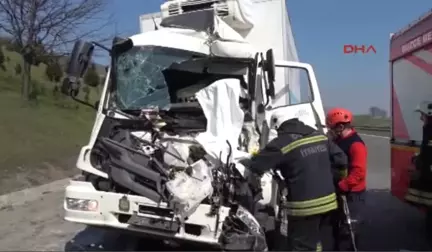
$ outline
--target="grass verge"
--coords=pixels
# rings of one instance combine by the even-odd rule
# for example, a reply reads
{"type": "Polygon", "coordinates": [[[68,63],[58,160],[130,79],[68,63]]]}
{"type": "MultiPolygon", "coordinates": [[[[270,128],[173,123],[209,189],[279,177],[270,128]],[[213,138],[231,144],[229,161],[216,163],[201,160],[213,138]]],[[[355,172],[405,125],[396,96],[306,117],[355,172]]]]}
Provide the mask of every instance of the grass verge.
{"type": "MultiPolygon", "coordinates": [[[[32,68],[32,79],[40,91],[37,102],[24,103],[20,96],[20,83],[21,77],[14,72],[14,68],[17,63],[21,63],[20,57],[15,53],[3,49],[5,55],[8,59],[5,63],[6,71],[0,69],[0,113],[2,117],[0,121],[0,137],[1,141],[0,148],[0,194],[6,193],[46,183],[76,174],[78,170],[74,168],[75,163],[80,147],[87,143],[96,112],[91,108],[80,105],[66,97],[54,96],[52,92],[55,84],[50,82],[44,77],[45,65],[32,68]]],[[[99,94],[97,89],[93,89],[90,101],[94,102],[99,94]]]]}
{"type": "Polygon", "coordinates": [[[77,171],[72,167],[80,147],[87,142],[95,114],[91,108],[80,107],[76,109],[68,109],[57,107],[50,100],[40,99],[38,106],[23,105],[18,94],[10,92],[0,94],[0,112],[2,119],[0,126],[0,137],[4,143],[0,145],[0,164],[2,176],[0,182],[0,194],[10,191],[44,183],[71,175],[77,171]]]}

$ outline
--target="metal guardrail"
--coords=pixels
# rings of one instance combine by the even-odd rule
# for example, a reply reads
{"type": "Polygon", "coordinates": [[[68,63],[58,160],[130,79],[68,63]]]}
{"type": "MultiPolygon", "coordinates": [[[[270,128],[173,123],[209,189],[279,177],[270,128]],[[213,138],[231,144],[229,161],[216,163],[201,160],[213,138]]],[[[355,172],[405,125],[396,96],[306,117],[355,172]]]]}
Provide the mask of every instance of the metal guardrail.
{"type": "Polygon", "coordinates": [[[390,132],[390,126],[370,126],[364,125],[362,126],[355,126],[356,129],[361,130],[369,131],[384,132],[390,132]]]}

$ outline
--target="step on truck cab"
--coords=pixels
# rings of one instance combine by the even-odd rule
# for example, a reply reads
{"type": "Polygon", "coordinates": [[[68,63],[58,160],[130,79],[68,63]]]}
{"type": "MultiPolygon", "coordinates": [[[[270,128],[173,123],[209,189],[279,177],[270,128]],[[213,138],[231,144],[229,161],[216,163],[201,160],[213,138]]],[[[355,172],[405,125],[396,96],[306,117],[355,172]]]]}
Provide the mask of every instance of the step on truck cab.
{"type": "MultiPolygon", "coordinates": [[[[308,64],[298,62],[296,50],[284,0],[177,0],[163,2],[160,14],[152,14],[140,19],[142,32],[125,39],[115,38],[111,48],[105,48],[111,56],[111,62],[97,109],[96,118],[88,144],[82,147],[76,165],[82,172],[82,177],[70,181],[66,189],[64,207],[66,220],[84,224],[126,230],[167,240],[202,243],[221,247],[226,250],[264,250],[268,247],[264,234],[274,229],[275,213],[278,209],[278,186],[273,177],[278,175],[269,171],[253,186],[262,188],[262,197],[257,204],[247,168],[240,161],[248,158],[276,135],[270,127],[271,114],[279,111],[291,115],[324,132],[324,113],[319,89],[312,67],[308,64]]],[[[104,47],[97,43],[78,41],[74,47],[62,91],[80,102],[76,96],[95,47],[104,47]]]]}
{"type": "MultiPolygon", "coordinates": [[[[422,124],[419,113],[414,111],[420,102],[432,100],[432,12],[430,11],[417,20],[398,32],[390,35],[390,68],[392,121],[391,128],[391,193],[398,198],[404,201],[409,186],[410,178],[410,170],[413,166],[412,161],[412,157],[418,153],[422,138],[422,124]]],[[[422,200],[432,202],[432,194],[429,199],[425,198],[422,200]]]]}

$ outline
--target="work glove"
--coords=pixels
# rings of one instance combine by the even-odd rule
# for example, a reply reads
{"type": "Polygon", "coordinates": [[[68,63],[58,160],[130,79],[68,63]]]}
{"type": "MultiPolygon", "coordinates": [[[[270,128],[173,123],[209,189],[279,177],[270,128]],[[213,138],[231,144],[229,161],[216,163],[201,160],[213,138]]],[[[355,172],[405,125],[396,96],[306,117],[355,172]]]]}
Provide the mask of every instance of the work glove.
{"type": "Polygon", "coordinates": [[[249,155],[250,153],[253,157],[254,156],[258,155],[259,151],[260,151],[258,147],[253,147],[255,148],[251,148],[249,151],[249,155]]]}
{"type": "Polygon", "coordinates": [[[340,167],[336,168],[332,167],[332,170],[333,180],[338,182],[347,177],[348,171],[346,168],[342,168],[340,167]]]}
{"type": "Polygon", "coordinates": [[[337,183],[336,184],[336,192],[340,194],[345,192],[349,192],[349,188],[345,180],[347,178],[348,174],[348,169],[346,168],[342,168],[338,167],[340,168],[336,170],[336,177],[333,178],[336,179],[337,183]]]}

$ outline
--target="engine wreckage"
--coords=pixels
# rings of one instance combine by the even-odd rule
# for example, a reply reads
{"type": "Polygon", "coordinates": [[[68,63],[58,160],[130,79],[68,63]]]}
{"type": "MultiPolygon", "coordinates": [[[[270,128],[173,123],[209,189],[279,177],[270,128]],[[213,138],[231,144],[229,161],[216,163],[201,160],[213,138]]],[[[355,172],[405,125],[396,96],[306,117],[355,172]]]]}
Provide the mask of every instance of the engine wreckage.
{"type": "Polygon", "coordinates": [[[241,86],[238,79],[221,79],[200,90],[194,95],[199,103],[198,107],[182,105],[161,110],[157,108],[143,110],[135,118],[119,119],[109,119],[114,121],[109,130],[109,136],[99,137],[92,151],[92,158],[99,168],[109,175],[109,182],[98,177],[93,183],[100,190],[143,196],[172,210],[166,217],[170,217],[176,225],[175,229],[183,225],[202,203],[210,206],[207,216],[215,216],[214,227],[220,243],[225,250],[248,250],[261,251],[266,250],[267,246],[263,230],[253,215],[260,193],[260,182],[256,179],[256,184],[251,186],[246,167],[241,164],[241,160],[251,158],[247,151],[258,145],[258,135],[254,128],[253,122],[245,122],[245,113],[239,105],[241,86]],[[229,207],[229,213],[224,221],[219,218],[221,206],[229,207]],[[217,234],[217,230],[222,230],[221,235],[217,234]]]}

